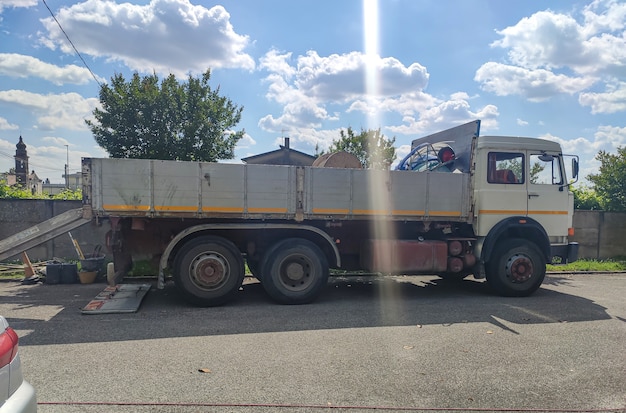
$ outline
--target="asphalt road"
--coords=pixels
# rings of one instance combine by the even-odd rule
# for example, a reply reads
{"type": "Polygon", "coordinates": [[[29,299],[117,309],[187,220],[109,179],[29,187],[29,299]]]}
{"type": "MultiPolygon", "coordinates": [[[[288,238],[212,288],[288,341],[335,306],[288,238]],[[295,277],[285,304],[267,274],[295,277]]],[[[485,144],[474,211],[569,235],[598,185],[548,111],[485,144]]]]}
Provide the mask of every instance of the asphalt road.
{"type": "Polygon", "coordinates": [[[38,391],[39,412],[260,412],[461,411],[626,411],[626,274],[588,274],[584,275],[550,275],[541,289],[530,298],[505,298],[492,295],[483,282],[467,280],[459,284],[444,283],[435,277],[381,277],[333,278],[321,299],[311,305],[283,306],[271,303],[254,279],[248,280],[235,303],[215,308],[198,308],[185,305],[171,284],[164,290],[150,290],[137,314],[83,315],[78,311],[106,285],[22,285],[15,282],[0,282],[0,311],[19,333],[25,376],[38,391]]]}

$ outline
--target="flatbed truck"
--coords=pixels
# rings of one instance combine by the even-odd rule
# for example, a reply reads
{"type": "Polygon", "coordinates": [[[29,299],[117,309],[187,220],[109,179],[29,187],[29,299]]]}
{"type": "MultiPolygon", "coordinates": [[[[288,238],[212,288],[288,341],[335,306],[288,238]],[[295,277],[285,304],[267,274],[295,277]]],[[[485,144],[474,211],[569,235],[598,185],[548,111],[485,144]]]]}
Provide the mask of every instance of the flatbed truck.
{"type": "Polygon", "coordinates": [[[542,139],[480,135],[480,120],[474,121],[412,141],[412,151],[392,170],[185,162],[158,160],[83,158],[82,165],[83,193],[82,223],[89,221],[111,225],[106,244],[112,253],[118,281],[131,269],[133,255],[151,256],[159,262],[158,287],[162,289],[169,274],[186,300],[200,306],[220,305],[232,299],[243,283],[245,263],[272,299],[283,304],[311,303],[323,290],[332,269],[393,274],[431,274],[457,280],[473,275],[476,279],[484,278],[496,293],[508,296],[525,296],[534,293],[543,283],[547,263],[566,263],[577,259],[578,245],[568,240],[572,236],[573,196],[568,187],[578,176],[578,157],[564,155],[558,143],[542,139]],[[568,158],[572,167],[569,180],[565,169],[568,158]]]}

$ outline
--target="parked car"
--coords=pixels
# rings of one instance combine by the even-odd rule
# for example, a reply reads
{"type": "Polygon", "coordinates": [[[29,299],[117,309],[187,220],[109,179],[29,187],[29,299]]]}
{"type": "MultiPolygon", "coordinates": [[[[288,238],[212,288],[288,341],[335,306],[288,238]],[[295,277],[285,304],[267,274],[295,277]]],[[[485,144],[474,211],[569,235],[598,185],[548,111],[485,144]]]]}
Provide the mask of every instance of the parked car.
{"type": "Polygon", "coordinates": [[[0,413],[29,413],[37,411],[37,406],[35,389],[26,381],[23,378],[21,363],[18,348],[18,335],[9,325],[6,319],[0,315],[0,413]]]}

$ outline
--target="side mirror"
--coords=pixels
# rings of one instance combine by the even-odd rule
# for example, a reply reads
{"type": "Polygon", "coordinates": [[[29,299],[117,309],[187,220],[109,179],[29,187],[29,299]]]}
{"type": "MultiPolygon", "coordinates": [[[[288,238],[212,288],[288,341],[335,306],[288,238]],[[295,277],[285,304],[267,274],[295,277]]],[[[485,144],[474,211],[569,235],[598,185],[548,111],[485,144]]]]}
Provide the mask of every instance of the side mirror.
{"type": "Polygon", "coordinates": [[[564,187],[568,187],[578,181],[579,169],[579,157],[576,155],[570,155],[564,154],[563,157],[572,158],[571,165],[571,175],[569,183],[562,186],[561,189],[564,187]]]}
{"type": "Polygon", "coordinates": [[[577,157],[573,157],[575,158],[572,158],[572,179],[573,179],[577,180],[579,172],[579,162],[577,157]]]}

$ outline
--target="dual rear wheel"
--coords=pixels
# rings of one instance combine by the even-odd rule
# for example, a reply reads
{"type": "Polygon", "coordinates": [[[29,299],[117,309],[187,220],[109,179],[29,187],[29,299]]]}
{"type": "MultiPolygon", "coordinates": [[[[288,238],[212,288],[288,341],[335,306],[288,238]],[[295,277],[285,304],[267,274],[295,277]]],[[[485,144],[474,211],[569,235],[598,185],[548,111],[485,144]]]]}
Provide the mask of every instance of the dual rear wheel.
{"type": "Polygon", "coordinates": [[[277,243],[266,252],[260,266],[260,273],[263,287],[270,297],[281,304],[302,304],[310,302],[317,298],[327,283],[329,272],[327,259],[321,250],[313,243],[305,239],[291,238],[277,243]]]}
{"type": "MultiPolygon", "coordinates": [[[[230,241],[224,238],[212,236],[202,236],[187,242],[176,255],[174,267],[176,285],[186,299],[194,304],[202,306],[213,306],[222,304],[233,299],[242,284],[244,275],[244,261],[239,249],[230,241]]],[[[303,304],[313,301],[320,294],[327,283],[329,272],[326,256],[313,242],[299,238],[290,238],[278,242],[268,249],[261,260],[248,262],[249,267],[255,276],[262,281],[262,286],[272,299],[283,304],[303,304]]]]}

